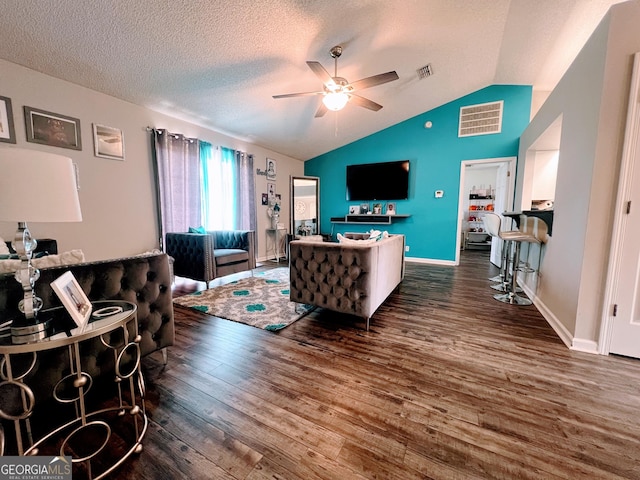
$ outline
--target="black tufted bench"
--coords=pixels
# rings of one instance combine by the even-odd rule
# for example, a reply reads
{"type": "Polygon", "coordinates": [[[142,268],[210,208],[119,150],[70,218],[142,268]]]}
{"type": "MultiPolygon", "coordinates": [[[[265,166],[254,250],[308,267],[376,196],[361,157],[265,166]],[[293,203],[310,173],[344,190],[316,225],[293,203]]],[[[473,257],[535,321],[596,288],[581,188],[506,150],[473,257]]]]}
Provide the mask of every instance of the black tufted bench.
{"type": "MultiPolygon", "coordinates": [[[[49,284],[67,271],[71,271],[91,301],[113,299],[129,301],[137,305],[138,324],[141,337],[140,349],[143,356],[161,349],[166,363],[166,348],[174,343],[174,320],[171,287],[171,274],[169,258],[164,252],[139,256],[40,269],[40,278],[36,284],[37,295],[42,298],[44,309],[62,305],[49,284]]],[[[38,388],[35,393],[41,396],[50,396],[53,386],[65,374],[62,370],[68,366],[67,352],[65,348],[47,352],[47,357],[40,360],[33,374],[37,379],[38,388]]],[[[114,363],[113,354],[97,339],[81,343],[84,369],[95,378],[114,372],[114,363]]],[[[11,275],[0,275],[0,319],[9,319],[19,315],[17,305],[23,294],[21,287],[11,275]]],[[[36,404],[47,399],[36,398],[36,404]]]]}

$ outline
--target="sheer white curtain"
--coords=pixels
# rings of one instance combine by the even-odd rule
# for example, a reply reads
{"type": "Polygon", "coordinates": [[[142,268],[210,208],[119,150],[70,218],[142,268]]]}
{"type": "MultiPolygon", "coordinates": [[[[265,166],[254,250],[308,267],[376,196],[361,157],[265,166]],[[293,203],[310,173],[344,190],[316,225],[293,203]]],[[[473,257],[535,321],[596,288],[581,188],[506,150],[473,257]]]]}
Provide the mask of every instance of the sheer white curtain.
{"type": "Polygon", "coordinates": [[[202,163],[203,195],[203,224],[207,230],[232,230],[236,229],[249,230],[256,230],[256,212],[253,170],[253,156],[248,154],[223,147],[214,147],[206,142],[200,142],[200,155],[202,163]]]}
{"type": "Polygon", "coordinates": [[[152,129],[152,140],[155,159],[155,170],[157,186],[158,219],[160,230],[159,246],[163,249],[164,239],[164,234],[168,232],[186,232],[189,227],[196,227],[202,225],[201,192],[201,175],[199,153],[199,143],[197,139],[187,138],[183,135],[168,132],[162,129],[152,129]]]}

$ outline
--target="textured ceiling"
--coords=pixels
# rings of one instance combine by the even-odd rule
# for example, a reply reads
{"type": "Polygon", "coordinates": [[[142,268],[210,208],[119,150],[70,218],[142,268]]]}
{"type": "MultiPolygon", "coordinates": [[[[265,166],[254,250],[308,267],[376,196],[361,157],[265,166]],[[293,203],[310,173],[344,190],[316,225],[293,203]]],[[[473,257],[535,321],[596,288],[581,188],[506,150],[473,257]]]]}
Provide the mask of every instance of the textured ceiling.
{"type": "Polygon", "coordinates": [[[553,88],[614,0],[230,0],[226,1],[104,0],[0,0],[0,58],[260,145],[303,160],[329,151],[494,83],[532,85],[543,92],[553,88]],[[322,85],[304,61],[317,60],[333,74],[333,61],[328,52],[337,43],[345,48],[338,64],[338,74],[350,81],[395,69],[401,79],[360,92],[385,107],[377,112],[350,105],[340,112],[314,118],[320,98],[306,97],[274,100],[271,95],[319,90],[322,85]],[[416,70],[431,62],[435,75],[419,81],[416,70]]]}

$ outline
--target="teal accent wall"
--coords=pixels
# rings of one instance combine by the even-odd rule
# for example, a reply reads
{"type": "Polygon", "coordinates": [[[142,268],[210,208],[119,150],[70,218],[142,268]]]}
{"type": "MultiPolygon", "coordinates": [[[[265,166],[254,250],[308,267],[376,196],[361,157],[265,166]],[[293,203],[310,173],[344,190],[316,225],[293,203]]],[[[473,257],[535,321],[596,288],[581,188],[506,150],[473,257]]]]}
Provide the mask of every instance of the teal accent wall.
{"type": "Polygon", "coordinates": [[[532,89],[528,86],[494,85],[480,90],[347,145],[309,160],[305,162],[305,175],[320,177],[321,221],[321,233],[329,233],[360,232],[373,228],[406,235],[406,242],[411,248],[407,256],[431,260],[455,261],[461,162],[465,160],[517,156],[520,135],[529,123],[532,89]],[[410,218],[398,220],[390,225],[331,224],[330,218],[347,215],[349,205],[359,204],[346,201],[346,165],[410,159],[409,199],[396,201],[398,214],[411,214],[410,218]],[[458,121],[460,107],[491,102],[504,100],[502,131],[498,134],[458,138],[458,121]],[[444,197],[436,200],[434,190],[444,190],[444,197]],[[429,130],[424,127],[426,120],[434,124],[429,130]]]}

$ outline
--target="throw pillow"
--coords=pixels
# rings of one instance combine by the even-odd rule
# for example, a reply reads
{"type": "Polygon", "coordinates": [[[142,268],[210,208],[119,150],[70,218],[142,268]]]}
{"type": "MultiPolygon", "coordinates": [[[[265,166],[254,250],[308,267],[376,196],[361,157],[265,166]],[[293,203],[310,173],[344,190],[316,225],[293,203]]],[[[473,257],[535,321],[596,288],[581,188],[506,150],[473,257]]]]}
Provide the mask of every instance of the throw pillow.
{"type": "Polygon", "coordinates": [[[375,230],[372,229],[369,233],[370,233],[369,239],[374,239],[377,241],[379,241],[385,238],[388,238],[389,235],[387,231],[383,231],[375,230]]]}
{"type": "Polygon", "coordinates": [[[204,227],[202,226],[198,227],[189,227],[188,232],[189,233],[205,234],[207,233],[204,227]]]}
{"type": "Polygon", "coordinates": [[[378,240],[374,239],[353,239],[346,237],[339,233],[337,235],[338,241],[339,243],[350,244],[364,245],[374,243],[378,240]]]}

